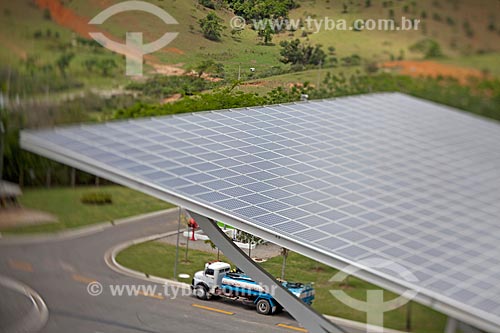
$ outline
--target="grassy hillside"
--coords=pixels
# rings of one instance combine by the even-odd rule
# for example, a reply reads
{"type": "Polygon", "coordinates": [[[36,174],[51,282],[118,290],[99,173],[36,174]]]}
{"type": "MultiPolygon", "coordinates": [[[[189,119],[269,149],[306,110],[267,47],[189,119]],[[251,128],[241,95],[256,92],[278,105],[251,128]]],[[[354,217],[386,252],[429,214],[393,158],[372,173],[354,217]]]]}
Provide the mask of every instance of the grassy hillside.
{"type": "MultiPolygon", "coordinates": [[[[485,58],[475,54],[500,51],[500,25],[495,14],[500,12],[500,2],[495,0],[466,1],[458,0],[411,1],[407,0],[381,1],[334,1],[304,0],[298,1],[300,6],[290,12],[290,18],[296,19],[309,17],[319,19],[326,17],[337,20],[373,19],[394,17],[396,23],[403,16],[422,20],[419,31],[322,31],[318,33],[305,33],[301,30],[274,35],[273,44],[268,46],[261,45],[257,33],[247,27],[238,37],[232,36],[229,21],[235,15],[227,8],[216,9],[217,15],[223,19],[226,27],[219,42],[211,41],[203,37],[197,21],[213,10],[201,6],[197,0],[151,0],[150,2],[164,9],[177,19],[179,25],[166,26],[161,20],[150,14],[138,12],[123,13],[110,18],[101,28],[118,40],[123,40],[126,31],[142,31],[146,42],[154,41],[166,31],[175,31],[180,33],[179,37],[164,49],[147,57],[148,71],[153,71],[152,65],[164,65],[187,68],[194,66],[209,58],[224,64],[227,78],[236,79],[241,65],[243,79],[247,77],[252,66],[260,73],[268,71],[275,66],[288,67],[279,62],[279,41],[295,38],[314,44],[321,43],[326,51],[329,47],[336,47],[329,55],[339,58],[356,54],[367,61],[383,62],[403,57],[407,59],[420,59],[424,55],[410,51],[410,46],[423,38],[432,38],[438,42],[447,58],[447,62],[479,69],[489,69],[494,73],[499,66],[497,53],[485,58]]],[[[0,61],[5,66],[26,67],[26,59],[33,57],[39,66],[50,64],[54,65],[55,59],[65,52],[71,52],[76,55],[69,68],[71,74],[87,83],[112,86],[128,81],[122,76],[124,64],[123,57],[102,49],[97,52],[93,49],[79,45],[76,41],[78,36],[84,35],[74,22],[62,22],[39,7],[40,3],[54,3],[58,1],[20,0],[0,3],[0,41],[4,47],[0,52],[0,61]],[[113,59],[117,66],[112,72],[117,74],[103,77],[100,72],[90,73],[83,64],[88,58],[113,59]]],[[[65,0],[61,3],[76,16],[80,25],[119,0],[65,0]]]]}

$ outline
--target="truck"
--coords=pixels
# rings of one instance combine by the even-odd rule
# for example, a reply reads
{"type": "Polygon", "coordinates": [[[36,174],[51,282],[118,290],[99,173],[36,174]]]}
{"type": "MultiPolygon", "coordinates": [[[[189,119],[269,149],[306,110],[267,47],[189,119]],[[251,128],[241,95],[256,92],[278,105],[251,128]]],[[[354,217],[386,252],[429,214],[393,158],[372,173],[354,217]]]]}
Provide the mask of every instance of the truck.
{"type": "MultiPolygon", "coordinates": [[[[283,305],[279,304],[273,297],[271,292],[253,280],[238,269],[232,270],[228,263],[218,262],[205,263],[205,269],[194,274],[191,285],[194,295],[201,300],[208,300],[222,297],[240,301],[245,304],[255,306],[257,313],[264,315],[272,315],[283,311],[283,305]]],[[[315,297],[315,292],[312,284],[306,284],[298,282],[290,282],[278,280],[279,282],[293,294],[307,304],[311,305],[315,297]]]]}

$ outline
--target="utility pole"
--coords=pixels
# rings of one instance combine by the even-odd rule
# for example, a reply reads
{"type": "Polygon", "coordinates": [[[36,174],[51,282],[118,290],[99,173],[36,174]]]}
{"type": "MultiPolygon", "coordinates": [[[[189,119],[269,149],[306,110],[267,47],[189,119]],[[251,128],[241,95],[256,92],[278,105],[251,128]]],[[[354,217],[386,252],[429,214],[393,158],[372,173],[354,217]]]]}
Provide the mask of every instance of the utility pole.
{"type": "Polygon", "coordinates": [[[283,259],[281,273],[281,280],[284,280],[285,278],[285,274],[286,264],[288,253],[288,249],[284,248],[282,248],[282,253],[283,259]]]}
{"type": "Polygon", "coordinates": [[[179,252],[180,233],[181,221],[182,208],[180,207],[179,206],[178,225],[177,231],[176,248],[175,256],[174,269],[174,279],[177,280],[177,277],[179,252]]]}
{"type": "Polygon", "coordinates": [[[0,180],[4,179],[3,178],[3,171],[4,153],[4,138],[5,130],[4,125],[2,120],[0,120],[0,180]]]}

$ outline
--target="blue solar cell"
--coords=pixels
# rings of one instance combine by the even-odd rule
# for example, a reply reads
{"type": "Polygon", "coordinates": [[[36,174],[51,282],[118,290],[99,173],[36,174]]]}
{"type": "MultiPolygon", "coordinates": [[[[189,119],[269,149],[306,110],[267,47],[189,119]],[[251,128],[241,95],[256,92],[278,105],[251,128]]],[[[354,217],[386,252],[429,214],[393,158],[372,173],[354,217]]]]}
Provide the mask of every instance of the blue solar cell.
{"type": "Polygon", "coordinates": [[[252,194],[240,197],[239,198],[239,199],[254,205],[263,204],[261,203],[267,202],[271,200],[270,198],[259,194],[252,194]]]}
{"type": "Polygon", "coordinates": [[[315,243],[330,250],[335,251],[347,245],[348,245],[348,243],[335,237],[329,237],[329,238],[317,241],[315,241],[315,243]]]}
{"type": "Polygon", "coordinates": [[[259,216],[264,215],[268,213],[267,211],[260,208],[253,206],[249,206],[251,207],[248,207],[240,209],[233,211],[236,213],[244,216],[248,216],[254,218],[259,216]]]}
{"type": "Polygon", "coordinates": [[[353,259],[355,259],[367,254],[367,252],[366,250],[354,245],[352,245],[338,250],[338,253],[344,255],[348,258],[353,259]]]}
{"type": "Polygon", "coordinates": [[[208,202],[217,202],[229,199],[231,197],[218,192],[207,192],[209,193],[199,194],[195,195],[199,198],[208,202]]]}
{"type": "Polygon", "coordinates": [[[273,187],[267,184],[258,182],[256,182],[246,185],[243,186],[243,187],[252,191],[261,193],[262,194],[266,194],[263,192],[265,192],[272,189],[273,187]]]}
{"type": "Polygon", "coordinates": [[[211,189],[198,185],[190,185],[190,186],[179,188],[179,191],[181,191],[186,194],[193,195],[197,195],[203,193],[209,192],[210,190],[211,189]]]}
{"type": "Polygon", "coordinates": [[[223,208],[231,210],[231,211],[234,210],[242,208],[248,206],[248,203],[242,201],[237,199],[227,199],[229,200],[220,201],[216,203],[218,206],[223,208]]]}
{"type": "Polygon", "coordinates": [[[267,190],[263,192],[260,193],[267,196],[268,196],[272,198],[279,199],[287,198],[288,197],[293,196],[293,193],[280,189],[270,189],[272,190],[267,190]]]}
{"type": "Polygon", "coordinates": [[[293,219],[298,219],[306,216],[309,215],[306,211],[296,208],[290,208],[283,211],[280,211],[279,214],[288,218],[293,219]]]}
{"type": "Polygon", "coordinates": [[[319,214],[319,215],[323,217],[332,221],[337,221],[347,217],[349,215],[344,214],[337,210],[330,210],[319,214]]]}
{"type": "Polygon", "coordinates": [[[206,163],[197,164],[192,166],[193,169],[197,169],[196,170],[205,172],[219,169],[221,168],[217,165],[213,163],[206,162],[206,163]]]}
{"type": "Polygon", "coordinates": [[[270,226],[274,226],[286,221],[287,221],[287,219],[283,217],[277,215],[273,213],[272,214],[268,214],[256,217],[254,219],[259,222],[266,225],[270,226]]]}
{"type": "Polygon", "coordinates": [[[245,185],[250,184],[255,182],[255,180],[249,177],[241,175],[233,177],[227,178],[226,179],[227,181],[232,183],[236,185],[245,185]]]}

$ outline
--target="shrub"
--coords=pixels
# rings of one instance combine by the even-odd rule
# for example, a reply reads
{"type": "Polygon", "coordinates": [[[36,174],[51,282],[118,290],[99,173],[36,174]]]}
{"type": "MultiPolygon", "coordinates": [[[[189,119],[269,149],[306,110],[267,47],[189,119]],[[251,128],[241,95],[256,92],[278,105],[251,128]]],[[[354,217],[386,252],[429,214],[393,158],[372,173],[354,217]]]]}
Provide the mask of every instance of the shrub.
{"type": "Polygon", "coordinates": [[[86,193],[82,195],[80,200],[83,204],[94,205],[101,205],[112,204],[112,198],[111,194],[103,192],[89,192],[91,193],[86,193]]]}
{"type": "Polygon", "coordinates": [[[283,57],[279,60],[285,64],[300,65],[304,66],[309,65],[317,65],[325,63],[326,57],[326,53],[322,50],[322,46],[318,44],[314,46],[310,45],[305,45],[301,44],[300,40],[297,39],[292,41],[282,41],[280,44],[281,47],[280,54],[283,57]]]}
{"type": "Polygon", "coordinates": [[[438,42],[435,41],[431,39],[424,39],[410,46],[410,51],[422,53],[424,54],[425,58],[429,59],[430,58],[435,58],[442,57],[443,55],[441,48],[438,42]]]}
{"type": "Polygon", "coordinates": [[[204,18],[199,20],[200,27],[203,33],[204,37],[210,40],[215,41],[220,41],[224,27],[222,24],[223,20],[214,13],[210,13],[204,18]]]}

